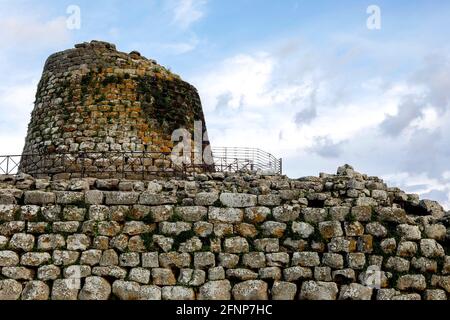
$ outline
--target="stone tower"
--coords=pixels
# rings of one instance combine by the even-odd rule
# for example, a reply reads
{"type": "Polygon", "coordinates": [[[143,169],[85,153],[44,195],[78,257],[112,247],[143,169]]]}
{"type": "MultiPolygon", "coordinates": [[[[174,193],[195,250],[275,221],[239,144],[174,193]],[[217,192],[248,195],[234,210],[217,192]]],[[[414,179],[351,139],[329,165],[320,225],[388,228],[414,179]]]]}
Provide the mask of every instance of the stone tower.
{"type": "Polygon", "coordinates": [[[33,175],[57,175],[76,177],[81,173],[104,177],[114,177],[115,173],[128,172],[132,177],[135,172],[139,177],[144,173],[158,171],[162,168],[169,170],[173,169],[167,155],[173,149],[172,132],[177,129],[184,128],[194,136],[194,121],[203,122],[202,136],[206,137],[202,144],[202,152],[210,145],[207,140],[205,120],[199,96],[195,88],[152,60],[145,58],[135,51],[129,54],[117,51],[113,44],[97,41],[88,43],[76,44],[75,48],[51,55],[46,62],[37,91],[35,105],[29,125],[20,170],[33,175]]]}

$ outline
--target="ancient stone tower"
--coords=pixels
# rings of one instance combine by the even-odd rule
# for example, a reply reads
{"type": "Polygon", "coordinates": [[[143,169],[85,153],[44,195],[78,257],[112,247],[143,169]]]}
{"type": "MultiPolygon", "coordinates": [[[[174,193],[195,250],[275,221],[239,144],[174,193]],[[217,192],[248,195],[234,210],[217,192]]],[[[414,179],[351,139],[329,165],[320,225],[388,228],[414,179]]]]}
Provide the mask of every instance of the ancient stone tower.
{"type": "MultiPolygon", "coordinates": [[[[145,173],[157,171],[162,168],[170,170],[174,169],[167,155],[173,147],[171,136],[173,131],[180,128],[186,129],[193,135],[195,121],[203,122],[202,133],[206,136],[206,126],[199,96],[195,88],[152,60],[146,59],[134,50],[129,54],[118,52],[113,44],[96,41],[75,45],[75,48],[51,55],[46,62],[41,80],[38,87],[34,109],[32,113],[20,168],[22,172],[37,175],[56,174],[75,177],[82,173],[87,173],[102,177],[114,176],[118,172],[126,172],[140,176],[145,173]]],[[[209,141],[203,141],[202,150],[209,146],[209,141]]]]}

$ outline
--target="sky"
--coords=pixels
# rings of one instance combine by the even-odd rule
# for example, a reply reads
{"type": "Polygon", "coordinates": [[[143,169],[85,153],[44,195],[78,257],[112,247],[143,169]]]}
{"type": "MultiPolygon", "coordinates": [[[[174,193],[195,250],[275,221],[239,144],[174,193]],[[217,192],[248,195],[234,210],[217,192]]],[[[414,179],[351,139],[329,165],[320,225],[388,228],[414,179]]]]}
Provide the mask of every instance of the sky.
{"type": "Polygon", "coordinates": [[[42,0],[0,0],[0,154],[21,154],[38,81],[46,58],[54,52],[72,48],[74,44],[96,39],[115,43],[120,51],[129,52],[136,50],[146,57],[154,59],[197,87],[202,100],[210,139],[213,146],[234,146],[257,147],[283,158],[284,173],[293,178],[335,172],[338,166],[348,163],[358,171],[383,178],[388,184],[442,203],[450,210],[450,45],[448,38],[450,27],[450,2],[438,0],[412,0],[380,1],[348,0],[344,1],[310,0],[127,0],[66,1],[42,0]],[[79,25],[73,23],[76,16],[79,9],[79,25]]]}

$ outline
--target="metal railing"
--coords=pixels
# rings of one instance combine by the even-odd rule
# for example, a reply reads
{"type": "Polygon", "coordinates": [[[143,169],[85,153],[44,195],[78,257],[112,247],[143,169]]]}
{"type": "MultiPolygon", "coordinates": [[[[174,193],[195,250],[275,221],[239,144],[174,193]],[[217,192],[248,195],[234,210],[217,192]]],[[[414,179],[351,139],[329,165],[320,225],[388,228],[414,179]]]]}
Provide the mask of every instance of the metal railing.
{"type": "Polygon", "coordinates": [[[74,177],[84,177],[91,176],[108,178],[113,177],[140,179],[148,179],[160,176],[186,175],[193,172],[233,172],[245,170],[277,174],[282,174],[282,160],[276,158],[270,154],[259,149],[249,148],[227,148],[217,147],[211,149],[215,165],[199,164],[184,164],[180,165],[173,162],[171,153],[155,152],[83,152],[36,154],[12,155],[0,156],[0,174],[10,175],[22,172],[35,176],[52,176],[56,174],[70,174],[74,177]]]}
{"type": "Polygon", "coordinates": [[[237,171],[242,170],[259,171],[277,174],[282,174],[282,159],[278,159],[271,154],[257,148],[235,147],[216,147],[212,149],[215,166],[217,171],[237,171]]]}

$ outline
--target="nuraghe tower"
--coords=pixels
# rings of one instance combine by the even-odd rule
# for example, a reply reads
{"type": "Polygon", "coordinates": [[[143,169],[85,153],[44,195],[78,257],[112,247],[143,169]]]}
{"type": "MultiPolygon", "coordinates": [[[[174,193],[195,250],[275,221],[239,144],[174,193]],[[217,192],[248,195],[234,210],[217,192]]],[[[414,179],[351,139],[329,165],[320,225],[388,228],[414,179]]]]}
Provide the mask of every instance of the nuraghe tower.
{"type": "MultiPolygon", "coordinates": [[[[134,174],[141,178],[141,173],[158,171],[161,167],[170,168],[169,158],[161,153],[170,153],[173,146],[172,137],[173,130],[185,127],[194,136],[194,121],[203,122],[202,135],[207,138],[204,116],[199,95],[194,87],[154,61],[141,56],[139,52],[134,51],[129,54],[117,51],[115,45],[106,42],[94,41],[89,43],[76,44],[75,48],[51,55],[45,63],[44,71],[37,90],[35,105],[32,113],[20,168],[22,172],[38,175],[58,174],[63,177],[67,176],[76,177],[82,171],[91,173],[98,177],[114,177],[115,173],[125,170],[131,171],[130,178],[134,174]]],[[[209,141],[202,141],[202,152],[209,146],[209,141]]]]}

